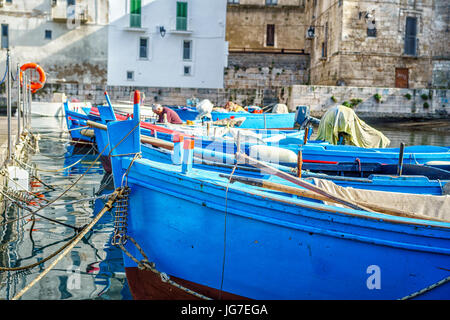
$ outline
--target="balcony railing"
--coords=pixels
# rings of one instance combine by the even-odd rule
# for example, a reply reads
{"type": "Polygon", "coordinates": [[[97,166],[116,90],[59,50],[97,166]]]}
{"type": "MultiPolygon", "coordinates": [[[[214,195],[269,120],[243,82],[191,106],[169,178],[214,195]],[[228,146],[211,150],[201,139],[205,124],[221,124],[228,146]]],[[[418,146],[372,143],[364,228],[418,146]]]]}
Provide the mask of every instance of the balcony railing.
{"type": "Polygon", "coordinates": [[[187,18],[185,17],[177,17],[176,20],[176,30],[181,31],[186,31],[187,29],[187,18]]]}
{"type": "Polygon", "coordinates": [[[133,28],[141,28],[141,14],[130,14],[130,27],[133,28]]]}
{"type": "Polygon", "coordinates": [[[51,12],[52,20],[56,22],[65,22],[68,20],[77,20],[85,24],[88,20],[88,10],[86,6],[68,7],[64,4],[59,4],[52,7],[51,12]]]}

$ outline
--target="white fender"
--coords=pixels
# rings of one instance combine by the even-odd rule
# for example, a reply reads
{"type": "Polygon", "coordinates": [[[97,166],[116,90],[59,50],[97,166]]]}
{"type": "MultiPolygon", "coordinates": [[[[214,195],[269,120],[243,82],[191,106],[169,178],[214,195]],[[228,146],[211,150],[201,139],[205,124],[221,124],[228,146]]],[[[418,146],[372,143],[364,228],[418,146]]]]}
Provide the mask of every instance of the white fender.
{"type": "Polygon", "coordinates": [[[275,163],[297,163],[297,155],[293,151],[286,149],[277,147],[262,145],[254,145],[249,147],[249,156],[254,158],[258,160],[275,163]]]}

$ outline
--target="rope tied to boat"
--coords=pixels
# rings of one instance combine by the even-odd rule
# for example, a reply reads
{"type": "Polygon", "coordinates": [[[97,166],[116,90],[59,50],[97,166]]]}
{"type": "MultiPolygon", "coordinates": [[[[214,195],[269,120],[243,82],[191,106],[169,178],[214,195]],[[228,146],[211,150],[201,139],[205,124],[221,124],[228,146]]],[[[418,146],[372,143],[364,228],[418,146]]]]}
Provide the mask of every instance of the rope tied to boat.
{"type": "Polygon", "coordinates": [[[84,156],[75,162],[63,168],[55,169],[48,169],[36,168],[27,164],[22,162],[15,157],[13,155],[12,159],[18,163],[18,164],[29,168],[34,170],[51,173],[61,172],[69,169],[75,166],[87,158],[88,154],[89,156],[94,149],[93,146],[84,156]]]}
{"type": "MultiPolygon", "coordinates": [[[[18,293],[12,300],[16,300],[20,298],[24,294],[35,284],[47,274],[58,262],[72,250],[75,246],[95,225],[101,218],[104,214],[112,209],[117,198],[123,192],[123,188],[117,188],[111,195],[108,201],[100,212],[96,216],[79,234],[58,250],[58,253],[62,251],[61,255],[48,267],[37,277],[29,284],[18,293]]],[[[53,254],[54,257],[57,254],[53,254]]]]}
{"type": "MultiPolygon", "coordinates": [[[[143,249],[134,238],[126,234],[127,230],[128,195],[129,197],[130,188],[127,186],[121,186],[122,192],[117,198],[115,203],[114,226],[114,233],[111,241],[112,245],[117,246],[132,260],[136,263],[139,270],[148,270],[159,275],[162,282],[167,283],[201,299],[210,300],[212,299],[185,287],[170,279],[170,278],[167,274],[156,269],[156,264],[148,259],[148,257],[143,249]],[[133,256],[125,247],[128,239],[132,243],[142,256],[142,259],[140,260],[133,256]]],[[[132,162],[128,168],[131,168],[132,162]]],[[[136,154],[134,158],[138,158],[136,154]]],[[[128,169],[126,173],[128,173],[128,169]]]]}
{"type": "Polygon", "coordinates": [[[450,281],[450,276],[447,277],[429,286],[411,294],[404,297],[398,300],[408,300],[416,297],[432,290],[450,281]]]}
{"type": "Polygon", "coordinates": [[[157,270],[155,262],[150,262],[147,256],[141,246],[130,236],[125,236],[122,240],[125,238],[131,241],[139,252],[142,255],[143,259],[139,260],[135,257],[126,249],[122,243],[119,243],[118,247],[119,246],[123,252],[135,262],[140,270],[148,270],[160,276],[161,281],[169,284],[177,288],[198,298],[206,300],[213,300],[206,296],[192,290],[174,281],[165,273],[157,270]]]}

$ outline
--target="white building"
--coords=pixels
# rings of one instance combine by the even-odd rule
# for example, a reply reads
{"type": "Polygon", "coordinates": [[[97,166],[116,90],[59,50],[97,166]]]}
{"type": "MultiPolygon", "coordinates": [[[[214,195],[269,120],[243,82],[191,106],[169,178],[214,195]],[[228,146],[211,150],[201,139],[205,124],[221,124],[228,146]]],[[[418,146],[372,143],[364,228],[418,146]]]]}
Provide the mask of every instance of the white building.
{"type": "Polygon", "coordinates": [[[110,23],[108,31],[108,85],[113,86],[172,87],[179,88],[223,88],[224,67],[227,63],[228,46],[225,37],[227,0],[118,0],[110,2],[109,13],[110,23]]]}

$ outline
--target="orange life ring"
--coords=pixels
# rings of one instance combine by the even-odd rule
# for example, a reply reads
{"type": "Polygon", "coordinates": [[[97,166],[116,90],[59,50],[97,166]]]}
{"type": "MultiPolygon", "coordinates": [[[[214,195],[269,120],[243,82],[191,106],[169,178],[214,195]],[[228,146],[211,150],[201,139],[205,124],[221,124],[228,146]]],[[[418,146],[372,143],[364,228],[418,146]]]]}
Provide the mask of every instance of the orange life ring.
{"type": "Polygon", "coordinates": [[[20,67],[20,82],[22,86],[23,84],[23,77],[22,72],[28,69],[35,69],[39,74],[39,81],[31,81],[29,87],[32,91],[32,93],[36,93],[35,92],[43,87],[45,83],[46,79],[45,73],[42,67],[35,63],[26,63],[20,67]]]}

